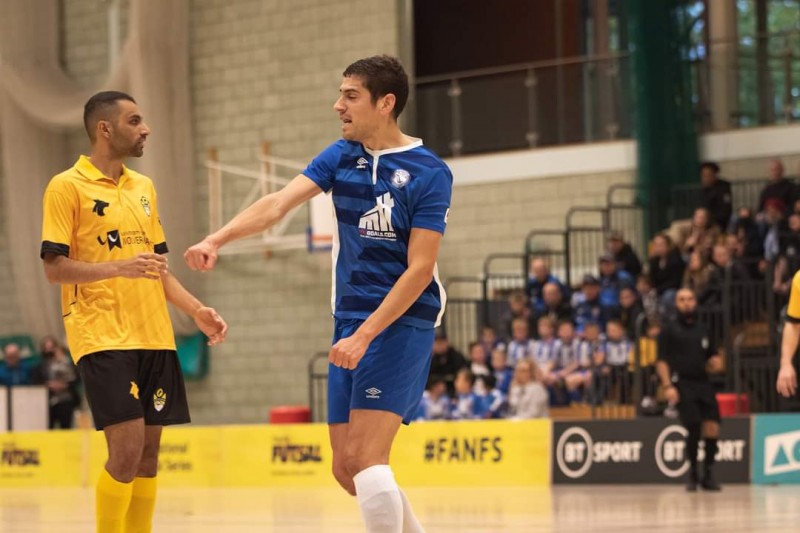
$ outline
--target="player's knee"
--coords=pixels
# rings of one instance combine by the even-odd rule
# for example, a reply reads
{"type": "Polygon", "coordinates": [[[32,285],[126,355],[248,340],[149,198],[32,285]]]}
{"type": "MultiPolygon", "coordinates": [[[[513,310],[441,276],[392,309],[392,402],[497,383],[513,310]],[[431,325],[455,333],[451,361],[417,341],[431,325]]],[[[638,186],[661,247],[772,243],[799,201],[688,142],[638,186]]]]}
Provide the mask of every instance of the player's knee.
{"type": "Polygon", "coordinates": [[[142,458],[142,449],[130,446],[115,448],[109,449],[109,457],[106,467],[112,477],[121,482],[128,482],[133,480],[138,473],[142,458]]]}
{"type": "Polygon", "coordinates": [[[158,446],[145,446],[144,450],[142,454],[137,473],[137,477],[153,477],[157,475],[158,469],[158,446]]]}
{"type": "Polygon", "coordinates": [[[356,496],[352,477],[347,470],[342,462],[335,461],[332,469],[334,477],[341,487],[352,496],[356,496]]]}

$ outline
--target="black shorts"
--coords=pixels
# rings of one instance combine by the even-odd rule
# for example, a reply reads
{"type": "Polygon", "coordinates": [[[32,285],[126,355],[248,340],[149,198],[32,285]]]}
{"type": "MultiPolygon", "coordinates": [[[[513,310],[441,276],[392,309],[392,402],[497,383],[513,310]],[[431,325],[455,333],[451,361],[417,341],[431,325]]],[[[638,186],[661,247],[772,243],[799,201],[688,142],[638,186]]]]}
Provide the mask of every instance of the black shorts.
{"type": "Polygon", "coordinates": [[[85,355],[79,360],[78,368],[86,393],[96,428],[100,430],[107,426],[143,417],[146,425],[168,425],[190,423],[190,418],[183,377],[176,352],[172,350],[108,350],[85,355]]]}
{"type": "Polygon", "coordinates": [[[687,426],[699,424],[704,421],[713,421],[720,422],[720,417],[719,408],[714,390],[711,383],[699,381],[678,381],[677,386],[680,397],[679,402],[677,406],[682,423],[687,426]]]}

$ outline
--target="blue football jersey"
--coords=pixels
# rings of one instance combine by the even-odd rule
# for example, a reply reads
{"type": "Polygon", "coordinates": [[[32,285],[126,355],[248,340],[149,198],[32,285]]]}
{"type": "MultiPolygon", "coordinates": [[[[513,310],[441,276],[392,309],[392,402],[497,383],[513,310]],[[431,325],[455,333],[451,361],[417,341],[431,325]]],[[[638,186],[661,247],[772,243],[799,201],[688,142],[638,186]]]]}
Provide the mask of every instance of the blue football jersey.
{"type": "MultiPolygon", "coordinates": [[[[360,143],[340,139],[320,153],[302,173],[333,197],[335,225],[332,250],[333,270],[332,304],[334,317],[365,319],[376,310],[398,279],[408,269],[408,245],[412,228],[420,228],[444,233],[450,206],[453,177],[445,163],[418,140],[406,146],[378,151],[369,150],[360,143]]],[[[422,328],[432,328],[439,325],[446,301],[446,295],[435,267],[433,279],[422,294],[396,322],[422,328]]]]}

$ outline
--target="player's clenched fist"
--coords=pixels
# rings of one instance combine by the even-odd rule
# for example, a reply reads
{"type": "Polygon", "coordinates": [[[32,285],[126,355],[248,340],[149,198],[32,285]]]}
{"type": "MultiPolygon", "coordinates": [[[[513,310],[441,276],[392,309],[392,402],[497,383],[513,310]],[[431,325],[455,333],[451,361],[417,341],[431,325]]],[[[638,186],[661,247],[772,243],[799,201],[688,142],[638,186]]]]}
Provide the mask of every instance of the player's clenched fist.
{"type": "Polygon", "coordinates": [[[777,381],[777,391],[783,396],[788,398],[794,396],[797,390],[797,379],[796,372],[792,364],[782,364],[779,373],[777,381]]]}
{"type": "Polygon", "coordinates": [[[132,279],[141,278],[151,279],[155,280],[160,279],[161,274],[168,272],[167,258],[163,255],[152,253],[141,253],[135,257],[127,260],[119,261],[118,264],[119,276],[132,279]]]}
{"type": "Polygon", "coordinates": [[[329,355],[329,361],[336,366],[346,369],[355,369],[360,361],[363,357],[369,345],[369,341],[365,338],[357,334],[340,340],[331,348],[329,355]]]}
{"type": "Polygon", "coordinates": [[[203,240],[187,249],[184,254],[184,258],[188,266],[193,270],[206,272],[213,269],[218,258],[217,251],[217,247],[207,240],[203,240]]]}
{"type": "Polygon", "coordinates": [[[224,342],[228,328],[227,324],[217,312],[212,307],[201,307],[195,313],[193,318],[198,327],[209,339],[208,344],[211,346],[224,342]]]}

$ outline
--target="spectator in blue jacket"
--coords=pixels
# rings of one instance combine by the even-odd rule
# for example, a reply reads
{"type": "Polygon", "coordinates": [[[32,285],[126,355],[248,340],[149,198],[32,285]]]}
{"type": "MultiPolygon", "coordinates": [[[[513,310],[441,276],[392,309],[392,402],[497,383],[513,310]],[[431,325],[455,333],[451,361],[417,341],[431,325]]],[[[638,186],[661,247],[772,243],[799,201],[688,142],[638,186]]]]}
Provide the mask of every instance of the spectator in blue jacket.
{"type": "Polygon", "coordinates": [[[605,253],[599,257],[599,267],[600,275],[599,279],[600,287],[600,301],[602,306],[607,309],[607,312],[612,314],[619,308],[619,294],[622,289],[628,287],[634,287],[635,281],[631,274],[623,270],[619,270],[618,265],[614,257],[611,253],[605,253]]]}
{"type": "Polygon", "coordinates": [[[41,377],[37,375],[36,368],[22,359],[20,346],[14,343],[10,343],[3,349],[4,358],[0,365],[0,386],[18,386],[40,384],[42,381],[41,377]]]}
{"type": "Polygon", "coordinates": [[[601,287],[598,279],[590,275],[586,275],[583,279],[581,290],[575,296],[573,306],[575,310],[574,320],[577,333],[582,334],[587,323],[592,322],[597,322],[603,330],[608,317],[608,310],[602,305],[601,298],[601,287]]]}
{"type": "Polygon", "coordinates": [[[543,294],[545,285],[549,283],[554,283],[558,285],[565,300],[568,300],[569,295],[566,287],[560,280],[551,273],[547,260],[541,257],[534,257],[531,261],[529,276],[526,288],[526,293],[530,300],[530,304],[534,313],[539,314],[544,313],[546,309],[546,305],[543,294]]]}
{"type": "Polygon", "coordinates": [[[455,386],[455,394],[451,404],[452,405],[450,417],[455,420],[482,419],[488,411],[486,403],[482,397],[474,392],[473,388],[475,384],[475,375],[467,368],[463,368],[456,373],[455,386]]]}

